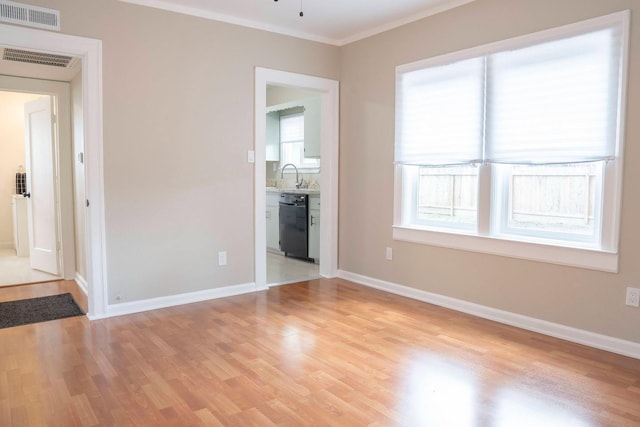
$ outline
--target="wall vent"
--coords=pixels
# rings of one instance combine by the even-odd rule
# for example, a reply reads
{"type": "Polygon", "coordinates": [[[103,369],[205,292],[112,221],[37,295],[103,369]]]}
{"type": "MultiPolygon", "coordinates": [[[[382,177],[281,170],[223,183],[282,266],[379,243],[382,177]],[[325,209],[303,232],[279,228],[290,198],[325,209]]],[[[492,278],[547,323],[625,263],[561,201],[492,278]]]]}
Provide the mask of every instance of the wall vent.
{"type": "Polygon", "coordinates": [[[68,56],[36,52],[7,48],[5,48],[1,59],[5,60],[35,64],[59,67],[67,68],[73,58],[68,56]]]}
{"type": "Polygon", "coordinates": [[[56,10],[19,3],[6,0],[0,0],[0,22],[4,22],[58,31],[60,30],[60,12],[56,10]]]}

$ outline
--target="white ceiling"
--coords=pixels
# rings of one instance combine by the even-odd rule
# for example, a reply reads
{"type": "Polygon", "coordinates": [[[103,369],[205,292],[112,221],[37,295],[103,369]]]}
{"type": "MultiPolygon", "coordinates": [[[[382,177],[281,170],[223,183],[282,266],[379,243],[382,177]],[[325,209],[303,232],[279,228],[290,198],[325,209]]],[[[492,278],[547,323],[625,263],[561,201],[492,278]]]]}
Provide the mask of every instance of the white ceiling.
{"type": "Polygon", "coordinates": [[[130,3],[172,11],[279,33],[336,45],[343,45],[390,29],[470,2],[475,0],[277,0],[170,0],[120,0],[130,3]],[[299,16],[301,4],[304,16],[299,16]]]}

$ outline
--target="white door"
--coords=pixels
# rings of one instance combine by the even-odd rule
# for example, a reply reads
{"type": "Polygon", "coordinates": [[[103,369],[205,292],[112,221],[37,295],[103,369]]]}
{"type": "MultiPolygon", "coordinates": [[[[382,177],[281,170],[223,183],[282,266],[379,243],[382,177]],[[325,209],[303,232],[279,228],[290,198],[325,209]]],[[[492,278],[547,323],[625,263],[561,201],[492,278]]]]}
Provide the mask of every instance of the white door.
{"type": "Polygon", "coordinates": [[[27,186],[27,207],[29,230],[30,260],[32,268],[50,273],[59,276],[58,233],[56,215],[56,171],[54,165],[54,142],[52,104],[52,97],[46,96],[25,104],[25,139],[27,186]]]}

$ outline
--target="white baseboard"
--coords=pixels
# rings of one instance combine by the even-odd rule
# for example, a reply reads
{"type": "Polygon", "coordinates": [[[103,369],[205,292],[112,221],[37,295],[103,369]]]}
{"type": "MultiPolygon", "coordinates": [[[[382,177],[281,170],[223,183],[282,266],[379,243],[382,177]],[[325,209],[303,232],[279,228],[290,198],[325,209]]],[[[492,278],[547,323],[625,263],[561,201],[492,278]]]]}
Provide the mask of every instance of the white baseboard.
{"type": "Polygon", "coordinates": [[[13,242],[0,242],[0,249],[14,249],[15,247],[13,242]]]}
{"type": "Polygon", "coordinates": [[[84,294],[88,296],[88,284],[84,277],[77,272],[76,271],[74,279],[77,284],[84,294]]]}
{"type": "Polygon", "coordinates": [[[197,302],[249,293],[257,291],[255,283],[247,283],[200,291],[160,297],[117,304],[109,304],[107,307],[107,312],[105,316],[100,316],[103,318],[130,314],[168,307],[197,302]]]}
{"type": "Polygon", "coordinates": [[[440,306],[531,331],[585,345],[630,357],[640,359],[640,343],[620,339],[530,317],[477,304],[397,284],[342,270],[338,270],[338,277],[347,280],[366,286],[409,298],[440,306]]]}

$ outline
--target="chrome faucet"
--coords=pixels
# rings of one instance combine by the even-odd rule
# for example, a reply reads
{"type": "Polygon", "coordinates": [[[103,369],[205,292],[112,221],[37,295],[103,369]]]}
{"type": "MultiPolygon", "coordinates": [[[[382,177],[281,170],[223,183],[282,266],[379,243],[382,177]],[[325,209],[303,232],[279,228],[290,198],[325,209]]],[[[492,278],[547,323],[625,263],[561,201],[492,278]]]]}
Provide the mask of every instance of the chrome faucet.
{"type": "Polygon", "coordinates": [[[299,182],[299,176],[297,167],[293,164],[291,163],[287,163],[289,164],[285,164],[281,169],[281,179],[283,179],[283,176],[284,170],[287,166],[291,166],[295,169],[296,175],[296,183],[295,185],[298,190],[301,187],[302,183],[303,182],[299,182]]]}

